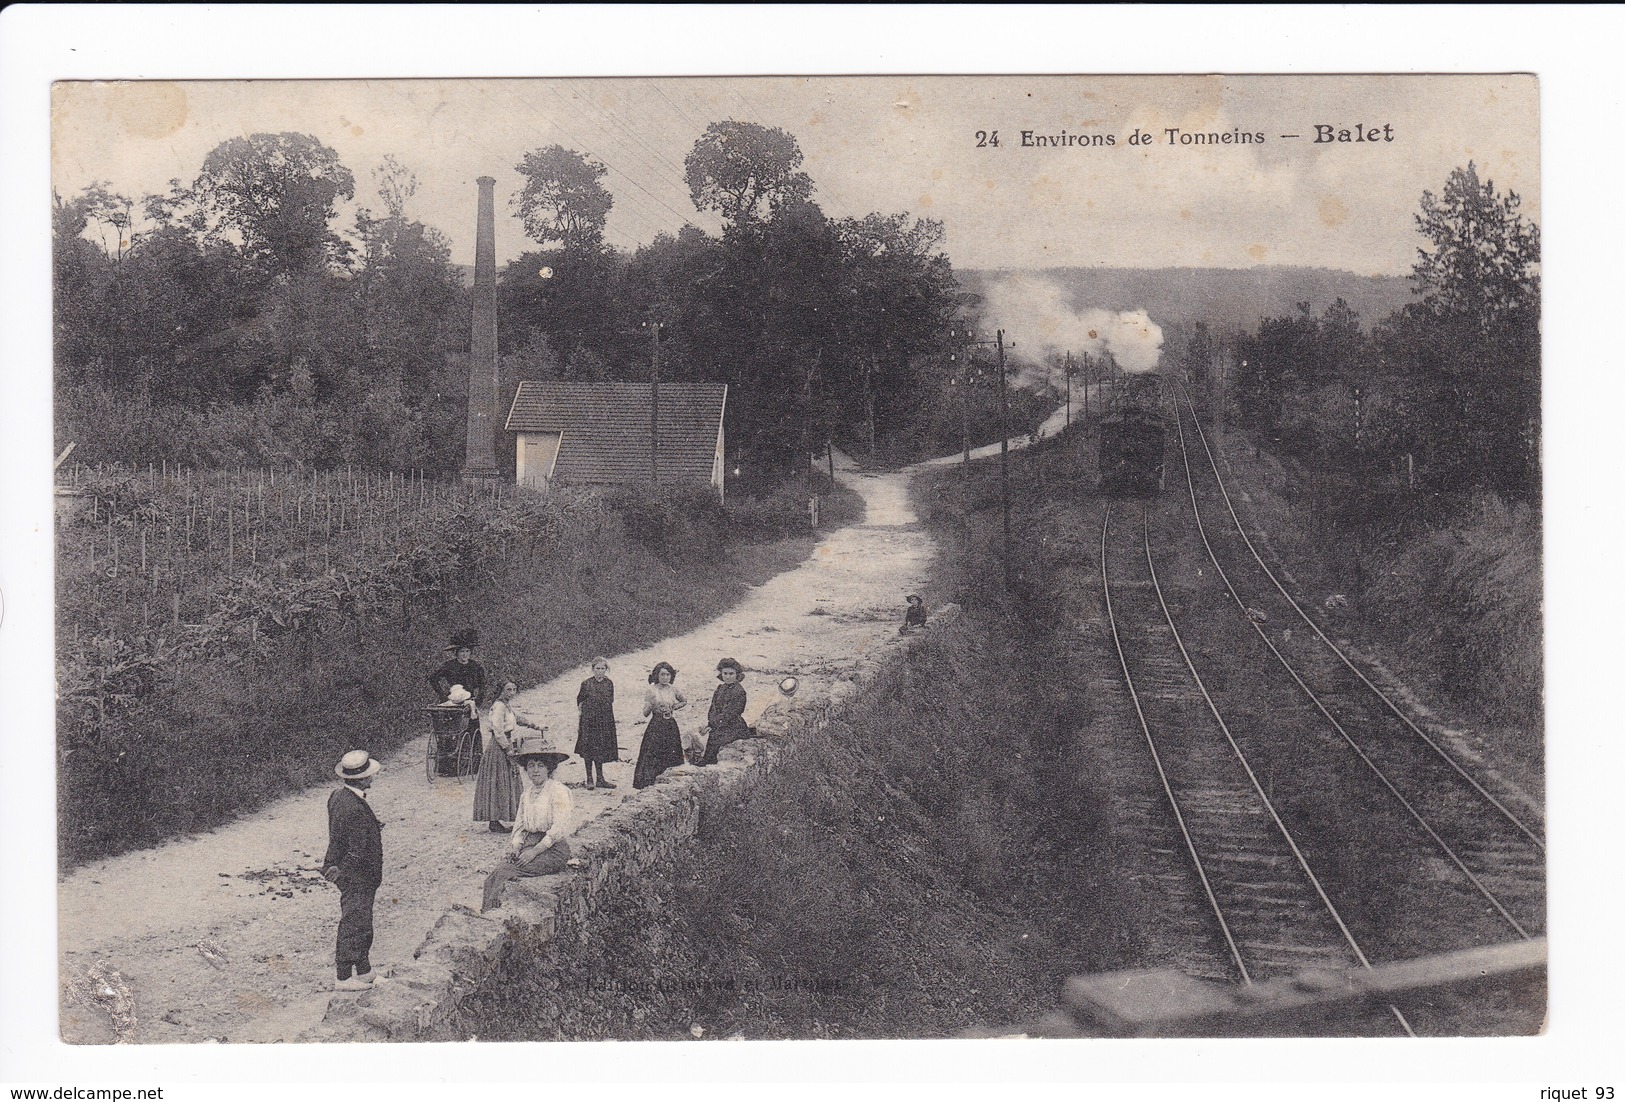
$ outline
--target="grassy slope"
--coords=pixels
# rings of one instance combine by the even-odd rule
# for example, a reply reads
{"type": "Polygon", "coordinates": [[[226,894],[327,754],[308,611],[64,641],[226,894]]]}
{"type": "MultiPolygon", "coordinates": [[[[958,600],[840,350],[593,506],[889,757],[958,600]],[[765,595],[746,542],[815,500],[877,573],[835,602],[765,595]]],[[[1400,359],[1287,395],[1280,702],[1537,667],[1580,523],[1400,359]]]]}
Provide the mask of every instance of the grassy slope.
{"type": "Polygon", "coordinates": [[[1304,471],[1282,465],[1232,431],[1224,449],[1232,460],[1225,475],[1250,496],[1243,517],[1269,531],[1272,545],[1299,580],[1300,595],[1348,594],[1351,619],[1330,625],[1376,655],[1430,705],[1473,726],[1487,759],[1529,780],[1543,774],[1543,566],[1541,517],[1535,508],[1508,506],[1492,496],[1459,502],[1431,501],[1412,506],[1430,511],[1426,520],[1408,516],[1402,498],[1375,516],[1363,534],[1328,523],[1315,524],[1304,471]],[[1358,548],[1364,572],[1356,574],[1353,555],[1358,548]]]}

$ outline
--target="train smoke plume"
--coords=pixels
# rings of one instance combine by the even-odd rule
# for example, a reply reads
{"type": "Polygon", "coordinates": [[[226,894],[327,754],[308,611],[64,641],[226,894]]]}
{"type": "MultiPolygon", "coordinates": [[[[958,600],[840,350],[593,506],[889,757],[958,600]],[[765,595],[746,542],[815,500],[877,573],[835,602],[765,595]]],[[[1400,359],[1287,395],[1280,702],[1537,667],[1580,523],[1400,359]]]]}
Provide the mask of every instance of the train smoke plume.
{"type": "Polygon", "coordinates": [[[1015,275],[1004,278],[986,294],[984,313],[990,324],[1002,327],[1017,346],[1013,356],[1035,368],[1031,382],[1040,382],[1044,371],[1040,365],[1054,355],[1110,354],[1126,373],[1142,373],[1154,370],[1159,364],[1164,332],[1143,309],[1116,312],[1102,309],[1074,310],[1063,288],[1051,282],[1015,275]]]}

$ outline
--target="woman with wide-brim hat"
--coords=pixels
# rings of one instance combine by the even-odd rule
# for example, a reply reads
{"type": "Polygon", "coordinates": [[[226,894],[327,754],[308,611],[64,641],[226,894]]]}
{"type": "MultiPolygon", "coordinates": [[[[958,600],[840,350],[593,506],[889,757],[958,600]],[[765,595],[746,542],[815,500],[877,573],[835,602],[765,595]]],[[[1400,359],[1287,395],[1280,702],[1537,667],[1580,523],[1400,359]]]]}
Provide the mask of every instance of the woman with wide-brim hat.
{"type": "Polygon", "coordinates": [[[708,713],[706,729],[706,745],[702,765],[717,764],[719,751],[726,746],[739,740],[755,737],[755,731],[742,719],[748,696],[741,683],[745,671],[741,664],[732,658],[725,657],[717,664],[717,675],[720,683],[714,693],[708,713]]]}
{"type": "Polygon", "coordinates": [[[554,777],[557,767],[569,758],[568,754],[532,748],[533,744],[525,741],[513,756],[525,773],[530,784],[521,797],[510,840],[511,852],[486,878],[481,912],[499,908],[504,887],[514,879],[547,875],[563,872],[574,855],[566,837],[573,825],[573,804],[569,790],[554,777]]]}
{"type": "Polygon", "coordinates": [[[427,678],[439,701],[445,702],[453,686],[461,685],[470,693],[478,706],[486,690],[486,673],[483,667],[473,659],[474,650],[479,646],[478,633],[472,629],[464,629],[453,634],[446,649],[453,656],[427,678]]]}
{"type": "Polygon", "coordinates": [[[686,696],[674,686],[677,670],[667,662],[656,663],[649,676],[650,688],[646,694],[642,711],[649,719],[643,738],[634,772],[633,787],[639,789],[650,786],[666,770],[683,763],[684,755],[681,734],[673,713],[687,706],[686,696]]]}

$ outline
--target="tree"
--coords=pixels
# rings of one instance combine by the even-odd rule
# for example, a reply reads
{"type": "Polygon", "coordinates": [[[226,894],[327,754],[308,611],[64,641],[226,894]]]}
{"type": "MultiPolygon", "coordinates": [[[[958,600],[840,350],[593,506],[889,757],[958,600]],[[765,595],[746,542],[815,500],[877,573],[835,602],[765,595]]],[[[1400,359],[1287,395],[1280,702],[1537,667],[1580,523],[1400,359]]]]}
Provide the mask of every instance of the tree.
{"type": "Polygon", "coordinates": [[[1498,195],[1490,181],[1480,182],[1474,163],[1451,173],[1440,197],[1424,191],[1415,224],[1430,246],[1420,249],[1411,277],[1418,298],[1382,325],[1378,339],[1391,366],[1409,377],[1416,400],[1414,450],[1428,458],[1427,476],[1436,488],[1454,491],[1489,489],[1521,501],[1539,494],[1539,230],[1518,213],[1521,202],[1516,194],[1498,195]]]}
{"type": "Polygon", "coordinates": [[[570,253],[587,253],[601,250],[605,225],[614,200],[600,180],[608,172],[605,166],[578,152],[555,144],[526,153],[515,169],[526,178],[524,187],[512,202],[518,209],[527,235],[544,246],[554,241],[570,253]]]}
{"type": "Polygon", "coordinates": [[[379,165],[373,169],[372,175],[375,185],[389,218],[404,219],[406,204],[415,194],[419,184],[416,174],[403,164],[392,154],[387,154],[379,165]]]}
{"type": "Polygon", "coordinates": [[[1204,387],[1210,379],[1215,349],[1210,329],[1206,322],[1199,321],[1194,324],[1194,329],[1187,342],[1181,364],[1187,379],[1193,384],[1204,387]]]}
{"type": "Polygon", "coordinates": [[[1424,190],[1420,214],[1415,216],[1417,227],[1433,247],[1419,249],[1412,275],[1413,289],[1435,316],[1457,316],[1472,320],[1486,333],[1510,314],[1528,310],[1539,298],[1539,230],[1517,213],[1522,202],[1515,193],[1497,194],[1491,181],[1480,182],[1473,161],[1466,168],[1453,170],[1439,198],[1424,190]]]}
{"type": "Polygon", "coordinates": [[[466,299],[450,260],[450,245],[441,231],[405,217],[405,202],[416,188],[416,178],[389,157],[374,175],[390,215],[380,219],[364,208],[357,213],[357,229],[362,245],[362,262],[351,289],[358,298],[370,366],[370,388],[398,388],[407,403],[415,408],[434,402],[449,352],[467,345],[466,299]]]}
{"type": "Polygon", "coordinates": [[[804,158],[794,137],[782,129],[731,121],[711,123],[685,159],[685,178],[696,209],[717,211],[731,228],[755,226],[791,204],[810,200],[813,180],[800,168],[804,158]]]}
{"type": "Polygon", "coordinates": [[[354,197],[354,178],[335,152],[311,135],[285,132],[255,134],[222,142],[208,155],[193,189],[202,212],[211,219],[213,233],[235,232],[246,254],[278,274],[306,272],[343,259],[348,246],[329,226],[336,215],[336,201],[354,197]]]}

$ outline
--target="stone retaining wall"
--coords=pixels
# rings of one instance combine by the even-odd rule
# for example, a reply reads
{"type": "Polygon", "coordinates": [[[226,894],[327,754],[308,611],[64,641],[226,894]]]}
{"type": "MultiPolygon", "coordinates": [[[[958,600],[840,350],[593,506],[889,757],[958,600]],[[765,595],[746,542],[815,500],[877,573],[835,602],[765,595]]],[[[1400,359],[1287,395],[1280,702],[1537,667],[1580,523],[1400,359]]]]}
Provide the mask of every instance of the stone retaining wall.
{"type": "Polygon", "coordinates": [[[658,782],[576,829],[569,841],[584,867],[565,874],[509,883],[501,910],[483,916],[459,907],[442,916],[409,961],[397,965],[389,981],[359,996],[334,996],[321,1023],[297,1037],[300,1042],[403,1041],[451,1040],[448,1023],[461,1000],[491,974],[505,949],[520,944],[530,948],[556,940],[566,947],[594,912],[638,880],[689,858],[707,809],[745,799],[771,773],[794,759],[799,747],[820,736],[844,708],[925,639],[958,616],[957,605],[938,609],[925,632],[892,640],[863,658],[826,688],[804,690],[792,699],[776,701],[756,720],[761,739],[743,741],[725,749],[718,765],[701,768],[686,765],[667,771],[658,782]]]}

